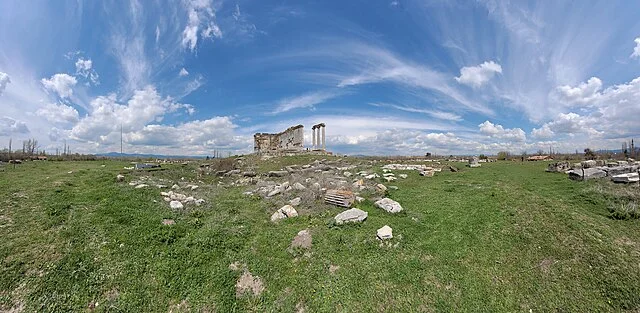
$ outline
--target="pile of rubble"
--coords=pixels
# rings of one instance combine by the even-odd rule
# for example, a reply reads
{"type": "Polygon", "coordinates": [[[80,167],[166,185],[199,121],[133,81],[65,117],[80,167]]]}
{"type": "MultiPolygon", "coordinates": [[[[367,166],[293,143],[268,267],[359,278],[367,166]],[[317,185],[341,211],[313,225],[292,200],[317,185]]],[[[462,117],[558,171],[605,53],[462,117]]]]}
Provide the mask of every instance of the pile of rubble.
{"type": "MultiPolygon", "coordinates": [[[[640,181],[640,163],[632,160],[626,161],[611,161],[607,162],[603,160],[587,160],[574,164],[572,168],[565,171],[568,175],[570,179],[577,180],[585,180],[610,177],[615,182],[631,183],[640,181]]],[[[567,165],[562,164],[561,168],[567,165]]]]}

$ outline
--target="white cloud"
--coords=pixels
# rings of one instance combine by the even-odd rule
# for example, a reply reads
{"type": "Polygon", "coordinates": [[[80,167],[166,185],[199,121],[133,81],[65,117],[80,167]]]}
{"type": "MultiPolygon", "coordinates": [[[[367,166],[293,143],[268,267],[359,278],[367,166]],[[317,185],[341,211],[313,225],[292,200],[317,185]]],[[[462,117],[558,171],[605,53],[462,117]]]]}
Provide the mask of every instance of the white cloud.
{"type": "Polygon", "coordinates": [[[595,77],[591,77],[586,83],[581,83],[575,87],[567,86],[569,85],[559,86],[556,90],[558,97],[559,101],[569,104],[588,104],[594,102],[600,96],[599,92],[602,87],[602,82],[599,78],[595,77]]]}
{"type": "Polygon", "coordinates": [[[67,74],[59,74],[61,73],[53,75],[50,79],[42,79],[41,82],[46,89],[56,92],[61,98],[68,98],[73,95],[73,88],[77,82],[76,78],[67,74]]]}
{"type": "MultiPolygon", "coordinates": [[[[334,44],[330,50],[324,49],[308,52],[305,56],[317,54],[331,58],[333,62],[338,62],[336,70],[342,72],[351,70],[351,73],[337,75],[340,79],[337,87],[343,87],[382,82],[388,81],[421,92],[426,91],[430,92],[437,91],[439,97],[447,97],[455,100],[456,104],[461,104],[467,109],[487,115],[494,115],[493,111],[482,103],[469,100],[455,88],[447,83],[449,77],[428,67],[405,60],[384,49],[364,44],[345,43],[336,46],[334,44]],[[354,76],[352,72],[359,73],[354,76]]],[[[433,100],[432,95],[428,99],[433,100]]]]}
{"type": "Polygon", "coordinates": [[[490,137],[512,141],[524,142],[526,139],[526,134],[522,129],[518,128],[509,129],[505,129],[502,125],[494,124],[488,121],[486,121],[477,126],[480,128],[480,133],[481,133],[490,137]]]}
{"type": "Polygon", "coordinates": [[[241,16],[241,14],[239,4],[236,4],[235,9],[232,16],[233,16],[233,17],[237,22],[241,16]]]}
{"type": "Polygon", "coordinates": [[[249,144],[248,137],[237,136],[233,130],[237,127],[232,121],[231,117],[223,116],[209,119],[192,121],[174,126],[170,125],[148,125],[137,131],[128,134],[126,137],[127,143],[135,145],[166,146],[173,146],[177,147],[188,146],[198,146],[201,148],[212,147],[236,149],[241,146],[245,146],[249,144]]]}
{"type": "Polygon", "coordinates": [[[11,80],[9,75],[5,73],[1,72],[0,73],[0,96],[1,96],[9,83],[11,83],[11,80]]]}
{"type": "Polygon", "coordinates": [[[180,70],[179,75],[181,77],[183,77],[189,75],[189,73],[184,67],[180,70]]]}
{"type": "Polygon", "coordinates": [[[490,80],[496,73],[502,73],[502,67],[498,64],[493,61],[489,61],[481,64],[477,66],[467,67],[461,68],[459,77],[455,77],[455,80],[462,84],[471,86],[475,88],[480,87],[490,80]]]}
{"type": "Polygon", "coordinates": [[[79,118],[79,114],[77,110],[67,105],[63,104],[47,104],[36,111],[36,115],[41,116],[45,118],[49,121],[56,124],[72,124],[78,122],[79,118]]]}
{"type": "Polygon", "coordinates": [[[188,21],[182,34],[182,46],[192,51],[196,48],[198,41],[198,33],[200,28],[204,28],[200,35],[204,38],[216,37],[221,39],[222,33],[215,21],[215,12],[210,0],[189,0],[185,2],[188,15],[188,21]]]}
{"type": "Polygon", "coordinates": [[[308,108],[334,98],[335,98],[344,94],[343,92],[327,91],[321,91],[319,92],[313,92],[298,96],[294,97],[286,98],[278,101],[277,105],[273,113],[276,114],[281,113],[300,108],[308,108]]]}
{"type": "Polygon", "coordinates": [[[386,103],[371,103],[369,104],[378,107],[388,107],[403,111],[415,113],[420,113],[429,115],[435,118],[443,120],[456,121],[463,121],[461,116],[451,112],[446,112],[442,111],[434,110],[419,108],[405,106],[386,103]]]}
{"type": "Polygon", "coordinates": [[[85,78],[95,85],[99,84],[99,77],[97,73],[92,67],[92,61],[91,59],[87,59],[79,58],[76,62],[75,64],[76,68],[76,74],[85,78]]]}
{"type": "Polygon", "coordinates": [[[532,137],[533,137],[537,139],[547,139],[551,138],[556,134],[550,129],[549,125],[545,124],[540,128],[534,128],[531,133],[532,137]]]}
{"type": "Polygon", "coordinates": [[[115,142],[119,135],[120,125],[127,132],[139,131],[144,128],[147,124],[161,122],[166,114],[174,112],[180,109],[186,109],[188,112],[191,107],[187,105],[175,102],[170,98],[162,98],[158,93],[155,88],[150,85],[145,88],[140,90],[136,90],[130,100],[125,104],[118,103],[115,95],[103,96],[97,97],[90,103],[91,109],[91,113],[85,117],[81,118],[71,131],[70,136],[74,139],[81,141],[99,144],[107,144],[115,142]]]}
{"type": "Polygon", "coordinates": [[[635,45],[633,53],[629,56],[632,58],[640,58],[640,36],[633,41],[637,44],[635,45]]]}
{"type": "Polygon", "coordinates": [[[13,134],[22,134],[29,133],[29,130],[27,126],[24,122],[5,116],[0,118],[0,136],[9,136],[13,134]]]}

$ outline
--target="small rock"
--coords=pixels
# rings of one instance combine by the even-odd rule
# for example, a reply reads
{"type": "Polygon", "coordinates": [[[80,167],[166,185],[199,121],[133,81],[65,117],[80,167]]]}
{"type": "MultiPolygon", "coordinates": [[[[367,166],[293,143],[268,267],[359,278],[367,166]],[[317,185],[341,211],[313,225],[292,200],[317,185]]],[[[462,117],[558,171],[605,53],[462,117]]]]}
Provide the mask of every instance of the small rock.
{"type": "Polygon", "coordinates": [[[173,209],[182,209],[184,207],[182,203],[179,201],[175,201],[175,200],[170,202],[170,207],[173,209]]]}
{"type": "Polygon", "coordinates": [[[160,192],[160,195],[164,197],[168,197],[173,193],[171,192],[160,192]]]}
{"type": "Polygon", "coordinates": [[[296,210],[290,205],[286,205],[276,211],[271,217],[271,222],[275,222],[282,219],[294,217],[298,216],[298,214],[296,210]]]}
{"type": "Polygon", "coordinates": [[[162,224],[165,225],[174,225],[175,223],[176,222],[172,219],[163,219],[162,224]]]}
{"type": "Polygon", "coordinates": [[[377,230],[377,238],[381,240],[389,239],[393,238],[392,232],[392,228],[387,225],[386,225],[381,228],[377,230]]]}
{"type": "Polygon", "coordinates": [[[74,171],[69,171],[68,174],[72,174],[73,172],[74,171]]]}
{"type": "Polygon", "coordinates": [[[288,173],[287,171],[270,171],[269,173],[268,171],[268,176],[271,177],[283,177],[289,174],[288,173]]]}
{"type": "Polygon", "coordinates": [[[162,185],[160,184],[155,186],[160,189],[167,188],[167,186],[166,185],[162,185]]]}
{"type": "Polygon", "coordinates": [[[387,191],[387,187],[385,185],[381,184],[377,184],[376,187],[377,190],[381,192],[383,192],[387,191]]]}
{"type": "Polygon", "coordinates": [[[387,188],[394,190],[399,190],[399,187],[395,186],[390,186],[387,188]]]}
{"type": "Polygon", "coordinates": [[[123,182],[125,178],[125,176],[120,174],[119,173],[116,177],[116,180],[119,182],[123,182]]]}
{"type": "Polygon", "coordinates": [[[144,188],[149,186],[145,184],[140,184],[136,186],[135,185],[135,189],[139,189],[144,188]]]}
{"type": "Polygon", "coordinates": [[[365,199],[365,198],[358,196],[356,196],[355,199],[358,203],[359,201],[359,203],[364,201],[365,199]]]}
{"type": "Polygon", "coordinates": [[[376,201],[375,204],[378,207],[388,212],[393,213],[397,213],[403,210],[399,203],[391,199],[387,198],[383,198],[383,199],[376,201]]]}
{"type": "Polygon", "coordinates": [[[241,174],[245,177],[255,177],[256,175],[256,173],[252,171],[246,171],[241,174]]]}
{"type": "Polygon", "coordinates": [[[301,199],[302,198],[299,197],[295,198],[289,201],[289,204],[293,206],[297,206],[300,205],[301,201],[301,199]]]}
{"type": "Polygon", "coordinates": [[[408,175],[406,174],[399,174],[399,177],[403,179],[409,178],[408,177],[408,175]]]}
{"type": "Polygon", "coordinates": [[[191,186],[191,190],[195,190],[199,188],[200,187],[196,185],[192,185],[194,186],[191,186]]]}
{"type": "Polygon", "coordinates": [[[305,230],[300,231],[294,238],[291,244],[291,248],[302,248],[307,249],[311,248],[312,244],[312,236],[309,230],[305,229],[305,230]]]}
{"type": "Polygon", "coordinates": [[[180,186],[176,184],[175,184],[173,185],[172,185],[171,189],[175,190],[180,189],[180,186]]]}
{"type": "Polygon", "coordinates": [[[196,201],[195,199],[195,203],[198,207],[199,206],[205,203],[205,200],[203,199],[197,199],[196,201]]]}
{"type": "Polygon", "coordinates": [[[281,193],[282,191],[282,189],[277,187],[266,195],[268,196],[266,197],[272,197],[276,195],[281,193]]]}
{"type": "Polygon", "coordinates": [[[163,200],[167,202],[170,202],[172,199],[169,197],[164,197],[163,200]]]}
{"type": "Polygon", "coordinates": [[[351,177],[352,175],[352,173],[347,171],[346,171],[342,174],[346,177],[351,177]]]}
{"type": "Polygon", "coordinates": [[[355,223],[364,221],[368,216],[368,213],[362,210],[355,208],[353,208],[348,210],[344,211],[339,214],[334,218],[337,225],[341,225],[345,223],[348,223],[355,222],[355,223]]]}
{"type": "Polygon", "coordinates": [[[449,166],[450,171],[453,172],[457,172],[459,171],[457,167],[451,166],[449,166]]]}
{"type": "Polygon", "coordinates": [[[296,182],[293,186],[292,185],[293,189],[300,191],[307,189],[305,186],[298,182],[296,182]]]}

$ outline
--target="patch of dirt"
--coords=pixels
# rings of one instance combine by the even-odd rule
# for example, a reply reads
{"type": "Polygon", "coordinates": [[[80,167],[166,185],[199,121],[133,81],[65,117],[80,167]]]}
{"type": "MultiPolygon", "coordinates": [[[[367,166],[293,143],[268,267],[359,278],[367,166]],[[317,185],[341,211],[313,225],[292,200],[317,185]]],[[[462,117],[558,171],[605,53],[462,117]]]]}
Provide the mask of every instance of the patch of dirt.
{"type": "Polygon", "coordinates": [[[635,244],[636,243],[629,238],[625,236],[624,236],[614,240],[614,243],[625,246],[634,246],[635,244]]]}
{"type": "Polygon", "coordinates": [[[335,265],[332,264],[329,266],[329,270],[330,274],[335,274],[340,268],[340,266],[339,265],[335,265]]]}
{"type": "Polygon", "coordinates": [[[118,290],[114,288],[109,291],[105,293],[104,297],[109,301],[114,301],[118,299],[120,294],[118,290]]]}
{"type": "Polygon", "coordinates": [[[172,219],[163,219],[162,224],[165,225],[174,225],[175,223],[176,222],[172,219]]]}
{"type": "Polygon", "coordinates": [[[553,259],[551,258],[547,258],[543,260],[542,260],[538,266],[543,273],[545,274],[549,274],[551,266],[557,262],[553,259]]]}
{"type": "Polygon", "coordinates": [[[189,312],[190,312],[190,308],[189,304],[186,300],[182,300],[180,303],[171,305],[169,307],[169,313],[189,312]]]}
{"type": "Polygon", "coordinates": [[[300,248],[307,249],[311,248],[312,244],[312,236],[309,230],[306,229],[301,231],[300,230],[291,243],[291,248],[300,248]]]}
{"type": "Polygon", "coordinates": [[[296,308],[296,313],[304,313],[306,312],[306,308],[303,302],[298,302],[296,305],[295,310],[296,308]]]}
{"type": "Polygon", "coordinates": [[[256,297],[260,296],[264,290],[264,286],[262,281],[259,276],[253,276],[249,271],[245,270],[244,272],[238,280],[236,284],[236,297],[240,298],[241,297],[246,294],[251,294],[256,297]]]}

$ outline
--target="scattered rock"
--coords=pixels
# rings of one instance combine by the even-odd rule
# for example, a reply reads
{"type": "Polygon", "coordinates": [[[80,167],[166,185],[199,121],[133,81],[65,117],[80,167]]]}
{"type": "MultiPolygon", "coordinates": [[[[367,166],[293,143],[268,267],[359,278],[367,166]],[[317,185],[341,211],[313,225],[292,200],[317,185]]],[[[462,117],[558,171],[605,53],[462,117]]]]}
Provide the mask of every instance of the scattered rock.
{"type": "Polygon", "coordinates": [[[291,243],[291,248],[300,248],[307,249],[311,248],[312,244],[312,236],[309,230],[306,229],[301,231],[296,235],[291,243]]]}
{"type": "Polygon", "coordinates": [[[298,216],[298,214],[296,210],[290,205],[286,205],[276,211],[271,217],[271,221],[274,222],[278,221],[282,219],[294,217],[298,216]]]}
{"type": "Polygon", "coordinates": [[[125,178],[125,176],[120,174],[119,173],[116,177],[116,180],[119,182],[123,182],[125,178]]]}
{"type": "Polygon", "coordinates": [[[287,171],[269,171],[268,174],[269,177],[283,177],[289,174],[288,173],[287,171]]]}
{"type": "Polygon", "coordinates": [[[458,172],[459,170],[458,168],[453,166],[449,166],[450,171],[453,172],[458,172]]]}
{"type": "Polygon", "coordinates": [[[394,190],[399,190],[399,187],[395,186],[390,186],[387,188],[394,190]]]}
{"type": "Polygon", "coordinates": [[[300,205],[301,201],[301,199],[302,198],[299,197],[295,198],[289,201],[289,204],[293,206],[297,206],[300,205]]]}
{"type": "Polygon", "coordinates": [[[365,199],[365,198],[358,196],[356,196],[355,199],[358,203],[359,201],[359,203],[364,201],[365,199]]]}
{"type": "Polygon", "coordinates": [[[387,198],[383,198],[383,199],[376,201],[375,204],[378,207],[390,213],[397,213],[403,210],[403,209],[399,203],[391,199],[387,198]]]}
{"type": "Polygon", "coordinates": [[[246,171],[241,174],[245,177],[254,177],[256,176],[256,172],[252,171],[246,171]]]}
{"type": "Polygon", "coordinates": [[[236,284],[236,297],[240,298],[241,297],[246,294],[251,294],[256,297],[260,296],[264,289],[263,283],[260,277],[252,275],[249,271],[245,271],[238,280],[236,284]]]}
{"type": "Polygon", "coordinates": [[[205,200],[203,199],[197,199],[196,201],[195,199],[195,203],[198,207],[199,206],[205,203],[205,200]]]}
{"type": "Polygon", "coordinates": [[[387,187],[385,185],[381,184],[377,184],[376,187],[377,190],[381,192],[383,192],[387,191],[387,187]]]}
{"type": "Polygon", "coordinates": [[[392,232],[392,228],[387,225],[386,225],[381,228],[377,230],[377,238],[381,240],[389,239],[393,238],[392,232]]]}
{"type": "Polygon", "coordinates": [[[399,177],[403,179],[409,178],[408,177],[408,175],[406,174],[399,174],[399,177]]]}
{"type": "Polygon", "coordinates": [[[135,188],[135,189],[139,189],[144,188],[149,186],[145,184],[138,184],[140,185],[136,185],[135,188]]]}
{"type": "Polygon", "coordinates": [[[173,209],[182,209],[184,207],[182,203],[179,201],[175,201],[175,200],[170,202],[170,207],[173,209]]]}
{"type": "Polygon", "coordinates": [[[354,222],[355,223],[364,221],[368,216],[368,213],[362,210],[355,208],[353,208],[348,210],[344,211],[339,214],[334,218],[337,225],[341,225],[345,223],[350,223],[354,222]]]}
{"type": "Polygon", "coordinates": [[[638,173],[629,173],[625,174],[621,174],[613,176],[612,177],[612,181],[618,183],[632,183],[636,182],[636,183],[640,181],[640,177],[638,173]]]}
{"type": "Polygon", "coordinates": [[[343,171],[343,176],[347,177],[351,177],[353,174],[351,172],[345,171],[344,173],[343,171]]]}
{"type": "Polygon", "coordinates": [[[162,224],[165,225],[174,225],[175,223],[176,222],[172,219],[163,219],[162,224]]]}
{"type": "Polygon", "coordinates": [[[175,184],[173,185],[172,185],[171,189],[175,190],[180,189],[180,186],[176,184],[175,184]]]}
{"type": "Polygon", "coordinates": [[[585,180],[598,178],[602,178],[607,176],[606,172],[596,168],[585,168],[583,169],[578,169],[569,171],[569,178],[575,180],[585,180]]]}
{"type": "Polygon", "coordinates": [[[296,190],[301,191],[307,189],[305,186],[298,182],[295,182],[297,183],[293,184],[292,188],[296,190]]]}
{"type": "Polygon", "coordinates": [[[200,187],[196,185],[192,185],[190,188],[192,189],[190,190],[195,190],[199,188],[200,187]]]}

